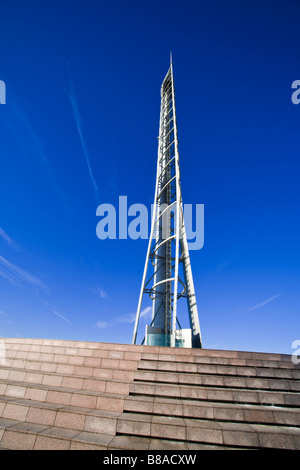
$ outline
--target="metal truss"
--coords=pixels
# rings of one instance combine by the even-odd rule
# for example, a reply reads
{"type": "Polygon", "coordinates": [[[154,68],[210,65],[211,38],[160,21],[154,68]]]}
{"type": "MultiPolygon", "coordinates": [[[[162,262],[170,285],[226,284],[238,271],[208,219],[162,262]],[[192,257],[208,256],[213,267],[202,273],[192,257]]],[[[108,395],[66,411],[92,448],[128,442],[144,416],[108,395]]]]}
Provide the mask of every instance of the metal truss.
{"type": "Polygon", "coordinates": [[[170,67],[163,81],[161,88],[161,100],[156,183],[150,236],[136,316],[132,344],[136,343],[137,333],[143,299],[146,294],[150,296],[152,303],[152,321],[147,329],[170,339],[166,344],[175,347],[176,343],[176,324],[181,329],[177,316],[177,301],[181,298],[186,298],[192,339],[192,347],[202,347],[200,328],[188,247],[184,223],[180,179],[178,144],[175,101],[173,69],[171,58],[170,67]],[[146,280],[149,264],[153,267],[153,274],[146,280]],[[181,276],[179,267],[182,266],[183,275],[181,276]]]}

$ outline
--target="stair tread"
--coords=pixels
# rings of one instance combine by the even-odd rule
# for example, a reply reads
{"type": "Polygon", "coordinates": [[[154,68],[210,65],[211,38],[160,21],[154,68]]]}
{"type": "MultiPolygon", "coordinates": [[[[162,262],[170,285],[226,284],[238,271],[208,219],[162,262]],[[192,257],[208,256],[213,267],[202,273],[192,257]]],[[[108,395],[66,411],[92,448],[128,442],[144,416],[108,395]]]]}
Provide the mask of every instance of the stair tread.
{"type": "Polygon", "coordinates": [[[262,448],[300,448],[300,368],[293,364],[289,355],[250,352],[184,349],[53,340],[5,339],[8,363],[0,365],[0,448],[35,449],[153,449],[262,448]]]}
{"type": "Polygon", "coordinates": [[[138,365],[138,371],[153,371],[170,373],[193,374],[200,374],[205,373],[213,375],[222,375],[246,377],[272,378],[276,379],[285,378],[289,380],[292,379],[296,380],[300,378],[300,370],[293,365],[289,368],[273,367],[252,366],[244,365],[237,365],[239,366],[224,364],[223,365],[217,364],[202,364],[194,362],[165,362],[145,360],[141,360],[138,365]]]}
{"type": "MultiPolygon", "coordinates": [[[[103,395],[104,396],[120,397],[128,396],[125,394],[108,392],[102,391],[86,390],[79,388],[64,387],[52,385],[41,384],[29,382],[18,381],[14,381],[6,379],[0,379],[0,384],[6,384],[7,386],[16,387],[31,388],[35,389],[37,388],[42,390],[53,391],[64,393],[74,393],[95,396],[99,396],[103,395]]],[[[2,393],[1,396],[7,396],[2,393]]],[[[111,380],[108,381],[111,382],[111,380]]]]}
{"type": "Polygon", "coordinates": [[[70,405],[65,405],[46,402],[37,401],[28,399],[23,399],[13,398],[8,400],[6,396],[0,396],[0,403],[5,403],[23,406],[38,408],[45,410],[55,411],[59,411],[77,413],[85,414],[91,416],[114,417],[118,417],[120,414],[120,412],[116,412],[98,409],[96,408],[93,409],[82,407],[70,405]]]}
{"type": "Polygon", "coordinates": [[[194,419],[184,417],[166,416],[159,416],[151,414],[142,414],[132,413],[122,413],[118,418],[118,422],[124,422],[133,421],[147,423],[152,423],[173,426],[189,426],[194,428],[217,429],[231,430],[236,431],[259,432],[283,432],[281,433],[300,435],[300,428],[296,426],[282,426],[278,424],[270,423],[272,424],[260,423],[251,423],[223,421],[216,420],[194,419]]]}

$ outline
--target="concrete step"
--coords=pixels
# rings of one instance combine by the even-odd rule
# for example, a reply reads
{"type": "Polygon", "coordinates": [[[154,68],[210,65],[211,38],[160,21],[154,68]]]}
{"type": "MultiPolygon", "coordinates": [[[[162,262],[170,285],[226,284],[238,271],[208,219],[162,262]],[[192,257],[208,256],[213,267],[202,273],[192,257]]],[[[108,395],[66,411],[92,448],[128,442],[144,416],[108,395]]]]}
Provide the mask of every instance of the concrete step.
{"type": "Polygon", "coordinates": [[[91,409],[97,409],[108,410],[116,412],[123,410],[124,400],[127,395],[126,394],[92,391],[88,391],[72,388],[67,388],[51,386],[40,384],[31,384],[23,382],[9,381],[2,380],[0,382],[0,395],[7,397],[8,399],[13,398],[25,399],[37,401],[45,404],[52,403],[59,405],[72,406],[80,406],[91,409]]]}
{"type": "Polygon", "coordinates": [[[15,420],[7,419],[0,419],[0,449],[21,450],[118,450],[122,449],[127,450],[168,450],[173,449],[177,451],[183,450],[212,449],[219,449],[219,447],[205,445],[189,442],[181,442],[177,440],[163,439],[148,437],[148,438],[124,434],[115,436],[110,433],[98,432],[98,422],[91,420],[95,418],[92,415],[90,421],[86,423],[85,428],[86,430],[67,428],[59,426],[23,422],[21,423],[15,420]]]}
{"type": "Polygon", "coordinates": [[[115,435],[116,429],[116,421],[120,413],[80,407],[78,406],[69,406],[59,405],[52,403],[43,403],[31,400],[22,399],[18,399],[7,401],[0,397],[0,420],[12,420],[16,423],[21,422],[40,425],[60,427],[76,430],[101,433],[106,434],[115,435]]]}
{"type": "Polygon", "coordinates": [[[300,426],[300,408],[291,408],[279,406],[274,406],[230,403],[187,400],[180,400],[172,398],[143,397],[137,396],[130,396],[125,399],[124,406],[124,412],[152,414],[163,416],[175,416],[187,418],[199,418],[211,420],[256,423],[264,423],[283,425],[300,426]]]}
{"type": "Polygon", "coordinates": [[[299,448],[300,428],[286,428],[270,425],[248,425],[244,423],[217,422],[213,421],[166,417],[151,415],[141,415],[125,413],[117,416],[100,416],[94,411],[86,415],[83,410],[71,410],[61,409],[57,411],[55,421],[51,420],[42,423],[30,422],[33,416],[28,415],[28,421],[21,422],[7,418],[0,418],[0,427],[1,447],[7,449],[60,449],[64,450],[73,449],[88,449],[92,448],[100,450],[119,448],[131,448],[126,439],[124,444],[124,435],[130,436],[135,449],[140,448],[147,448],[160,449],[158,442],[165,441],[166,448],[173,448],[167,443],[179,441],[178,449],[191,449],[193,444],[234,447],[275,448],[295,449],[299,448]],[[156,446],[150,443],[152,439],[157,439],[156,446]],[[138,441],[138,448],[136,438],[142,437],[144,441],[138,441]],[[148,437],[148,442],[143,438],[148,437]]]}
{"type": "Polygon", "coordinates": [[[257,353],[234,351],[228,351],[208,350],[204,349],[200,350],[195,349],[189,350],[177,348],[175,351],[170,348],[165,348],[165,350],[160,353],[148,352],[143,352],[141,355],[141,360],[149,361],[170,362],[177,362],[199,364],[225,365],[238,366],[261,367],[271,368],[276,367],[281,369],[285,368],[292,369],[296,368],[300,369],[300,365],[293,364],[292,360],[292,356],[288,355],[261,353],[257,353]]]}
{"type": "Polygon", "coordinates": [[[64,373],[72,375],[78,375],[101,376],[109,378],[118,378],[118,374],[124,376],[123,372],[125,371],[129,381],[133,379],[133,371],[137,370],[138,360],[126,359],[133,356],[124,352],[104,350],[108,357],[98,357],[98,355],[104,351],[89,350],[94,356],[70,354],[66,353],[62,354],[37,352],[13,351],[6,351],[5,361],[2,365],[8,367],[25,370],[32,370],[45,372],[64,373]],[[115,355],[124,356],[118,358],[115,355]]]}
{"type": "Polygon", "coordinates": [[[0,389],[1,387],[1,383],[7,383],[18,382],[25,383],[29,385],[33,384],[40,385],[61,387],[65,389],[69,388],[87,391],[103,392],[123,394],[128,394],[131,381],[127,379],[128,375],[125,373],[128,371],[121,371],[117,369],[113,372],[117,372],[111,379],[100,373],[102,369],[96,369],[93,371],[94,375],[89,375],[89,370],[83,375],[70,374],[63,369],[59,369],[56,373],[52,372],[46,372],[39,370],[30,369],[29,371],[19,369],[5,366],[0,369],[0,389]]]}
{"type": "Polygon", "coordinates": [[[197,385],[216,386],[237,388],[241,388],[275,390],[300,391],[300,380],[275,379],[271,378],[252,377],[248,377],[236,375],[229,376],[220,374],[216,374],[185,373],[142,370],[137,370],[134,374],[134,381],[137,381],[186,385],[197,385]]]}
{"type": "Polygon", "coordinates": [[[276,448],[295,449],[299,448],[300,440],[300,428],[292,427],[285,428],[280,426],[210,421],[198,419],[188,419],[175,417],[161,416],[157,416],[152,414],[144,415],[140,415],[133,413],[125,413],[118,417],[117,426],[117,433],[164,439],[167,439],[192,442],[204,444],[240,446],[254,448],[267,448],[271,446],[276,448]]]}
{"type": "Polygon", "coordinates": [[[130,383],[130,394],[151,396],[158,397],[174,397],[182,399],[207,400],[209,401],[228,402],[252,404],[264,404],[300,407],[300,393],[296,392],[274,391],[229,388],[198,386],[176,385],[167,383],[161,384],[138,381],[130,383]]]}
{"type": "Polygon", "coordinates": [[[299,436],[300,416],[299,369],[291,361],[291,357],[286,355],[229,351],[181,349],[69,341],[29,339],[4,339],[4,362],[2,354],[0,368],[0,448],[9,449],[156,449],[260,448],[300,448],[299,436]]]}
{"type": "Polygon", "coordinates": [[[80,431],[71,429],[52,426],[48,426],[26,423],[20,423],[16,424],[12,422],[6,422],[2,430],[0,421],[0,437],[2,433],[1,446],[2,449],[17,450],[107,450],[111,441],[115,438],[112,435],[100,434],[96,432],[80,431]]]}
{"type": "Polygon", "coordinates": [[[1,371],[1,377],[5,377],[7,373],[5,369],[26,371],[35,373],[39,372],[43,374],[60,374],[74,376],[82,376],[109,379],[118,379],[133,380],[134,375],[137,365],[131,361],[129,363],[113,364],[104,362],[98,366],[91,364],[91,361],[86,360],[86,365],[74,365],[70,363],[67,364],[61,363],[37,361],[24,361],[16,359],[10,362],[6,361],[5,366],[2,366],[1,371]]]}
{"type": "MultiPolygon", "coordinates": [[[[123,434],[125,435],[118,435],[113,439],[109,445],[109,450],[150,450],[162,451],[169,450],[174,451],[175,456],[177,452],[199,450],[222,450],[231,449],[234,447],[228,446],[224,446],[195,443],[195,442],[173,440],[169,439],[149,438],[123,434]]],[[[179,462],[179,456],[176,461],[174,457],[174,462],[179,462]]],[[[153,460],[151,459],[149,464],[153,464],[153,460]]],[[[187,458],[189,458],[189,454],[187,454],[187,458]]],[[[189,464],[188,460],[187,464],[189,464]]]]}
{"type": "MultiPolygon", "coordinates": [[[[228,351],[201,349],[186,349],[132,345],[105,343],[85,342],[55,340],[35,339],[19,339],[17,343],[15,338],[2,338],[1,340],[5,345],[7,353],[12,352],[13,357],[19,352],[19,359],[26,359],[35,360],[34,353],[51,354],[51,361],[57,356],[69,356],[111,358],[129,360],[149,360],[163,362],[175,362],[241,366],[248,366],[272,368],[276,368],[300,369],[300,365],[293,364],[291,356],[282,354],[246,352],[240,351],[228,351]]],[[[46,358],[42,356],[44,362],[46,358]]]]}
{"type": "Polygon", "coordinates": [[[246,366],[221,365],[211,364],[200,364],[184,362],[165,362],[145,360],[140,360],[138,367],[139,370],[152,371],[156,371],[191,374],[204,374],[248,377],[269,378],[281,379],[282,378],[290,380],[300,380],[300,370],[293,368],[262,367],[246,366]]]}

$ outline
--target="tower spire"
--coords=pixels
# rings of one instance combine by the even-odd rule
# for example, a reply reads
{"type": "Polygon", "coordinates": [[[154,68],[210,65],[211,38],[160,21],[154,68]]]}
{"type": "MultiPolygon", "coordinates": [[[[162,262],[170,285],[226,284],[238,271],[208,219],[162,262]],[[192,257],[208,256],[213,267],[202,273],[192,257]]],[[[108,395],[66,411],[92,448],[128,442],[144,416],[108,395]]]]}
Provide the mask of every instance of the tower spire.
{"type": "Polygon", "coordinates": [[[150,345],[189,347],[202,347],[200,328],[186,233],[185,229],[180,181],[178,143],[172,57],[170,52],[170,66],[161,86],[161,100],[156,183],[150,235],[137,310],[132,343],[136,344],[138,326],[141,314],[142,302],[148,293],[152,307],[152,322],[146,326],[146,331],[143,343],[150,345]],[[186,297],[190,329],[182,329],[179,322],[177,312],[177,300],[186,297]],[[146,279],[149,265],[155,268],[153,273],[146,279]],[[178,323],[180,329],[175,329],[178,323]],[[183,275],[179,272],[182,267],[183,275]]]}

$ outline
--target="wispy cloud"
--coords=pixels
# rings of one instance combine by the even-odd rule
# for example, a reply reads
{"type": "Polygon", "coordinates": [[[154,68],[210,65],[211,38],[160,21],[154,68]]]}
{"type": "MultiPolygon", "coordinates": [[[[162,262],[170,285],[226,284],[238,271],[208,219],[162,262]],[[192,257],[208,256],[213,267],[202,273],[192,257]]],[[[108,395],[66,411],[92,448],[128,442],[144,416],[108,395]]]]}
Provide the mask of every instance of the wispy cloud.
{"type": "Polygon", "coordinates": [[[101,299],[102,298],[107,298],[108,296],[104,289],[102,287],[98,287],[97,290],[97,292],[101,299]]]}
{"type": "Polygon", "coordinates": [[[22,285],[27,284],[33,287],[41,289],[47,291],[48,289],[42,281],[37,277],[33,275],[28,272],[5,259],[4,257],[0,256],[0,276],[7,279],[12,283],[18,285],[22,285]]]}
{"type": "MultiPolygon", "coordinates": [[[[129,313],[116,318],[114,318],[108,321],[99,320],[95,325],[97,328],[102,329],[112,326],[117,323],[131,324],[135,322],[136,314],[137,313],[129,313]]],[[[152,307],[146,307],[141,311],[140,318],[149,319],[151,318],[152,311],[152,307]]]]}
{"type": "MultiPolygon", "coordinates": [[[[116,321],[120,323],[134,323],[136,318],[136,313],[129,313],[131,314],[126,314],[117,318],[116,321]]],[[[152,307],[150,307],[150,306],[143,309],[140,314],[140,318],[147,317],[149,317],[149,319],[152,312],[152,307]]]]}
{"type": "Polygon", "coordinates": [[[248,309],[247,312],[249,312],[258,309],[262,307],[279,297],[280,294],[277,294],[273,296],[260,303],[257,304],[248,309]]]}
{"type": "Polygon", "coordinates": [[[0,237],[4,240],[11,246],[16,249],[18,249],[20,248],[10,236],[1,228],[0,229],[0,237]]]}
{"type": "Polygon", "coordinates": [[[97,198],[98,200],[98,189],[92,170],[89,157],[89,154],[85,140],[83,136],[81,117],[75,92],[72,79],[71,72],[69,64],[68,65],[70,78],[69,83],[69,89],[67,93],[70,100],[74,116],[77,129],[81,143],[83,151],[87,165],[90,178],[97,198]]]}
{"type": "Polygon", "coordinates": [[[149,318],[151,316],[152,312],[152,307],[149,306],[147,307],[141,311],[140,316],[140,318],[145,317],[149,318]]]}
{"type": "Polygon", "coordinates": [[[98,299],[100,298],[103,299],[108,299],[108,297],[109,297],[107,293],[102,286],[96,286],[98,287],[92,286],[89,287],[89,288],[98,299]]]}
{"type": "Polygon", "coordinates": [[[11,89],[11,95],[9,112],[5,114],[5,123],[12,135],[16,143],[25,157],[37,164],[42,172],[43,178],[47,179],[53,189],[64,205],[67,210],[71,213],[71,209],[64,194],[57,185],[53,166],[50,159],[48,157],[47,149],[42,140],[39,134],[36,130],[31,118],[20,103],[19,103],[15,93],[11,89]]]}
{"type": "Polygon", "coordinates": [[[104,321],[98,321],[96,324],[97,327],[101,329],[105,329],[107,327],[108,323],[104,321]]]}
{"type": "Polygon", "coordinates": [[[11,239],[5,231],[1,228],[0,229],[0,236],[10,245],[14,244],[13,243],[12,239],[11,239]]]}
{"type": "Polygon", "coordinates": [[[54,309],[53,308],[53,313],[64,321],[70,324],[72,323],[66,318],[66,317],[59,313],[54,309]]]}
{"type": "Polygon", "coordinates": [[[49,168],[50,163],[43,143],[34,129],[25,110],[19,105],[12,103],[11,109],[12,109],[14,118],[12,122],[8,122],[8,125],[22,151],[28,155],[33,156],[38,160],[44,162],[49,168]]]}

